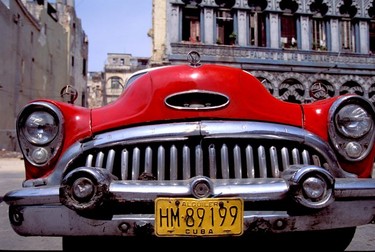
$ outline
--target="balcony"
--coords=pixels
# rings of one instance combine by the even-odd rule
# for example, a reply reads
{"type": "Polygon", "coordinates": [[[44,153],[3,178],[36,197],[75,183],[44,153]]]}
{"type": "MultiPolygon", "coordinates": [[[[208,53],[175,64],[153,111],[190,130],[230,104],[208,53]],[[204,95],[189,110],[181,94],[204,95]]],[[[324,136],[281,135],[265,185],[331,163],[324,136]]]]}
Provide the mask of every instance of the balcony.
{"type": "Polygon", "coordinates": [[[356,74],[375,75],[375,55],[343,52],[338,52],[307,50],[301,50],[294,48],[282,48],[278,49],[261,47],[247,47],[235,45],[211,45],[188,43],[171,43],[171,52],[168,56],[169,62],[186,62],[186,56],[189,51],[194,50],[198,51],[201,55],[202,62],[218,63],[231,65],[245,69],[269,71],[282,71],[323,72],[346,74],[353,74],[354,70],[356,74]]]}

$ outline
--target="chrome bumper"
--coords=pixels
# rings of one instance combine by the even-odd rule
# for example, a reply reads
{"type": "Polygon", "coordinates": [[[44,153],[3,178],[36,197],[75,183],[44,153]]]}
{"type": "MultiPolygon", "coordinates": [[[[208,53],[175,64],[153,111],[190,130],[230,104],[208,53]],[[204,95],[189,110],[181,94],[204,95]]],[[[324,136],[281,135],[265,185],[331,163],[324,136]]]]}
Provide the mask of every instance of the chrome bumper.
{"type": "Polygon", "coordinates": [[[240,197],[246,202],[271,202],[275,206],[291,199],[295,201],[298,209],[292,213],[287,211],[260,210],[249,210],[245,208],[244,215],[244,231],[262,231],[278,233],[296,231],[323,230],[327,229],[358,226],[372,223],[375,215],[375,179],[341,178],[335,180],[323,169],[313,166],[309,166],[301,168],[294,169],[277,179],[244,179],[212,180],[206,177],[197,177],[183,181],[122,181],[114,180],[105,170],[94,168],[80,168],[67,175],[60,186],[50,187],[46,186],[25,188],[7,193],[4,198],[5,202],[10,205],[9,216],[13,228],[18,234],[26,236],[74,236],[85,235],[132,236],[142,234],[153,234],[154,222],[154,214],[115,214],[105,218],[94,210],[106,200],[114,204],[121,204],[128,201],[135,202],[152,202],[159,197],[183,197],[196,198],[219,197],[240,197]],[[81,187],[88,185],[94,186],[90,193],[83,193],[84,197],[78,197],[85,189],[79,191],[77,197],[74,187],[77,183],[81,187]],[[96,218],[89,218],[90,214],[96,218]],[[317,193],[324,190],[323,194],[317,193]]]}

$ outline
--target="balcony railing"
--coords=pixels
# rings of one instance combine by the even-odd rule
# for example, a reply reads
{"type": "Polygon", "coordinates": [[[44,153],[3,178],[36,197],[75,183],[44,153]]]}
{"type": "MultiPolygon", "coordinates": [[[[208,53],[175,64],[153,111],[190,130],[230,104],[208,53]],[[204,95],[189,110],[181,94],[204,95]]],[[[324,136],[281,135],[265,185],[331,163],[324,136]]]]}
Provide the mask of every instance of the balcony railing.
{"type": "Polygon", "coordinates": [[[178,60],[185,60],[188,52],[192,50],[198,51],[201,55],[202,61],[211,62],[218,62],[232,64],[248,64],[273,65],[293,67],[302,67],[335,68],[343,70],[349,70],[354,69],[369,72],[365,74],[375,74],[374,66],[375,64],[375,55],[354,53],[307,50],[302,50],[291,48],[282,48],[278,49],[261,47],[246,47],[234,45],[211,45],[187,43],[171,43],[171,52],[168,56],[171,61],[178,60]]]}

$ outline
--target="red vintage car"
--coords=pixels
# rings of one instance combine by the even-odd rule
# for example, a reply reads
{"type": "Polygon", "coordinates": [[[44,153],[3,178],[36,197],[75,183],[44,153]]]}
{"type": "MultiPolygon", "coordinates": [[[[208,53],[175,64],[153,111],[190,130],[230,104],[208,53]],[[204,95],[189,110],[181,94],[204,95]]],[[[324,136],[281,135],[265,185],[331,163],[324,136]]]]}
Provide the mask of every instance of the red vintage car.
{"type": "Polygon", "coordinates": [[[219,244],[229,240],[243,241],[250,250],[254,241],[266,241],[261,247],[266,248],[287,243],[288,249],[293,250],[293,243],[303,242],[306,248],[343,251],[350,243],[358,226],[372,223],[375,215],[375,181],[372,177],[375,153],[374,142],[374,107],[367,99],[356,95],[344,95],[304,104],[298,104],[282,101],[272,96],[259,80],[244,70],[218,65],[200,64],[198,53],[192,51],[190,64],[151,68],[134,74],[129,80],[122,95],[114,102],[99,108],[90,109],[59,101],[46,99],[32,101],[20,111],[17,122],[17,133],[25,164],[25,179],[21,188],[7,193],[4,198],[9,207],[9,218],[14,231],[23,236],[62,236],[64,250],[105,246],[116,243],[125,246],[136,240],[144,246],[173,241],[219,244]]]}

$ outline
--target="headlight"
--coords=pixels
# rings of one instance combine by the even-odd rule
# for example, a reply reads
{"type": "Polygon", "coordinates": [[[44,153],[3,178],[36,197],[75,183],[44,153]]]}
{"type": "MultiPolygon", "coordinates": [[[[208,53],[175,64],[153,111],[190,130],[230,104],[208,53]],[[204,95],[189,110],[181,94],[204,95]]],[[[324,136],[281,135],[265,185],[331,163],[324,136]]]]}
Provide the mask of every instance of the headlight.
{"type": "Polygon", "coordinates": [[[25,121],[24,127],[22,129],[25,136],[27,140],[37,145],[43,145],[48,143],[52,141],[56,136],[58,132],[58,125],[55,118],[49,113],[44,111],[36,111],[29,115],[25,121]]]}
{"type": "Polygon", "coordinates": [[[336,150],[341,156],[350,161],[357,161],[366,157],[372,148],[374,141],[375,134],[374,127],[374,123],[375,113],[373,105],[366,99],[362,97],[354,95],[342,97],[335,101],[330,110],[329,117],[329,133],[330,139],[336,150]]]}
{"type": "Polygon", "coordinates": [[[63,139],[63,122],[64,124],[63,116],[59,108],[54,105],[47,102],[34,102],[25,106],[18,115],[17,122],[17,134],[21,150],[26,159],[35,166],[43,166],[49,162],[53,157],[57,155],[58,151],[61,147],[63,139]]]}
{"type": "Polygon", "coordinates": [[[373,124],[371,117],[364,108],[358,105],[352,104],[344,107],[340,109],[336,116],[335,121],[336,126],[340,133],[346,137],[355,138],[359,138],[363,136],[368,133],[371,129],[373,124]]]}

